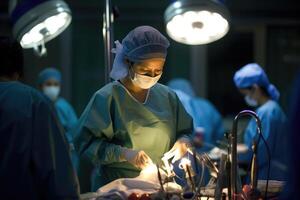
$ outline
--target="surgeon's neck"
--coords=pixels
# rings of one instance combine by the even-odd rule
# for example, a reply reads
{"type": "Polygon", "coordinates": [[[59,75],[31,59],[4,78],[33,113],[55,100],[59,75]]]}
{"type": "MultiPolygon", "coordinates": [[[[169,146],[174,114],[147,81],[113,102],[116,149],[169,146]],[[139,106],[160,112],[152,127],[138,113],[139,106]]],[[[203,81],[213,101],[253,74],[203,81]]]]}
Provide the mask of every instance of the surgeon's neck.
{"type": "Polygon", "coordinates": [[[146,98],[147,98],[148,90],[149,89],[143,89],[133,84],[131,80],[129,80],[131,79],[127,77],[125,78],[120,80],[121,82],[131,94],[133,96],[140,102],[142,103],[145,102],[146,98]]]}
{"type": "Polygon", "coordinates": [[[265,95],[262,95],[258,98],[257,103],[258,101],[258,105],[260,105],[260,106],[265,104],[266,102],[270,100],[270,98],[269,97],[265,95]]]}

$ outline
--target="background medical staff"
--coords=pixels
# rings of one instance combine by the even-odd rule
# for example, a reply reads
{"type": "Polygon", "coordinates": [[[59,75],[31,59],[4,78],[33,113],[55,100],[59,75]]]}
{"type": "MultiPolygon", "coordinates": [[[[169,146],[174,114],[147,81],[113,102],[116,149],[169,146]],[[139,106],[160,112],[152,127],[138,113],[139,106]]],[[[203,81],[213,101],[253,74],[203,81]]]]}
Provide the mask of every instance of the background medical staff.
{"type": "Polygon", "coordinates": [[[77,116],[73,108],[64,98],[60,96],[60,94],[62,79],[60,71],[54,68],[47,68],[45,69],[39,73],[38,78],[38,82],[40,90],[49,98],[54,105],[58,118],[66,133],[66,136],[70,145],[70,147],[72,159],[73,164],[77,171],[78,165],[78,158],[75,151],[74,152],[73,140],[73,136],[71,132],[71,130],[76,124],[78,120],[77,116]]]}
{"type": "Polygon", "coordinates": [[[203,147],[199,150],[204,151],[208,151],[213,147],[217,145],[218,141],[221,141],[224,137],[225,130],[224,129],[221,115],[213,105],[207,100],[203,98],[197,97],[195,93],[191,83],[187,80],[182,78],[177,78],[171,80],[167,85],[175,91],[188,113],[192,116],[193,120],[194,128],[197,133],[197,129],[202,128],[201,132],[203,132],[203,147]]]}
{"type": "Polygon", "coordinates": [[[73,108],[63,97],[59,96],[60,94],[61,88],[61,84],[62,80],[60,71],[54,68],[47,68],[40,72],[40,73],[38,77],[38,82],[39,86],[42,91],[54,104],[60,121],[67,133],[68,132],[69,132],[77,122],[77,116],[73,108]]]}
{"type": "MultiPolygon", "coordinates": [[[[262,139],[259,140],[258,149],[258,179],[268,179],[268,160],[271,159],[270,174],[269,178],[275,180],[286,180],[287,149],[288,145],[287,140],[287,119],[285,114],[277,102],[279,98],[279,93],[275,86],[271,84],[264,70],[256,63],[251,63],[246,65],[236,72],[234,76],[234,83],[240,92],[244,97],[246,102],[249,106],[256,107],[255,111],[261,120],[262,126],[262,132],[270,150],[270,157],[267,156],[267,149],[262,139]]],[[[252,148],[253,141],[257,142],[259,137],[257,133],[257,128],[254,119],[251,119],[244,134],[244,142],[247,146],[249,150],[246,154],[240,154],[240,160],[251,162],[252,148]]]]}

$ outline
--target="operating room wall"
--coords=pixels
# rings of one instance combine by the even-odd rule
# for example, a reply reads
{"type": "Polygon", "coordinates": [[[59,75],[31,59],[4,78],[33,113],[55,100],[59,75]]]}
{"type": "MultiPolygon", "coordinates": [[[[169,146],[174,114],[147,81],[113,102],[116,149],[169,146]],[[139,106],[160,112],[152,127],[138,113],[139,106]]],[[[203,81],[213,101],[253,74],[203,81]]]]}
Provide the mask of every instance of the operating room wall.
{"type": "Polygon", "coordinates": [[[276,85],[281,93],[281,103],[286,111],[289,106],[291,96],[293,80],[296,78],[297,72],[300,72],[300,25],[286,25],[284,26],[270,26],[268,30],[267,47],[269,50],[267,53],[267,57],[266,72],[270,75],[271,79],[276,85]]]}

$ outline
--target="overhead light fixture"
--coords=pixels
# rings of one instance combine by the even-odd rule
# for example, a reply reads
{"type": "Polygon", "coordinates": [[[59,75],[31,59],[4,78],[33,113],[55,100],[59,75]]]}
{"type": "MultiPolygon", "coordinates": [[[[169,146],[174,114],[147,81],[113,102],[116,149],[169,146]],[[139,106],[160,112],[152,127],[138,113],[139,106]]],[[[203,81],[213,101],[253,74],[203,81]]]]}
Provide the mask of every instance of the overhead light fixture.
{"type": "Polygon", "coordinates": [[[229,28],[229,11],[223,4],[216,0],[179,0],[174,2],[166,9],[164,17],[165,18],[166,28],[168,35],[173,39],[178,42],[191,45],[197,45],[210,43],[219,39],[223,37],[228,32],[229,28]]]}
{"type": "Polygon", "coordinates": [[[70,23],[72,18],[70,9],[66,3],[62,0],[10,0],[9,9],[11,19],[13,26],[13,33],[14,37],[18,40],[23,48],[34,48],[35,50],[40,56],[46,54],[45,43],[49,41],[57,36],[67,28],[70,23]]]}

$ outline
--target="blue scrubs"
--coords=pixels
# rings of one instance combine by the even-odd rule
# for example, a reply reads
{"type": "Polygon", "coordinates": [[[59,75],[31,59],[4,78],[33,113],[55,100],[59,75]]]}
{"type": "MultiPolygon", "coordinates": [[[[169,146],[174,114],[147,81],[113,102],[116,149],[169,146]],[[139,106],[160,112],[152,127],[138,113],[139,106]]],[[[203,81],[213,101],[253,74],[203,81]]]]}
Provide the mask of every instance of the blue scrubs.
{"type": "MultiPolygon", "coordinates": [[[[270,149],[271,157],[270,179],[275,180],[286,180],[287,166],[287,156],[288,154],[287,149],[288,145],[287,140],[287,120],[286,116],[278,104],[278,103],[272,100],[269,100],[264,104],[257,109],[256,112],[258,116],[261,120],[262,126],[262,131],[264,138],[265,138],[270,149]]],[[[258,179],[267,179],[268,161],[267,150],[262,139],[258,146],[258,179]]],[[[257,138],[258,139],[255,120],[254,122],[253,118],[249,123],[246,130],[244,137],[244,143],[251,149],[254,138],[257,142],[257,138]]],[[[248,153],[240,155],[240,160],[249,162],[251,161],[252,151],[249,151],[248,153]]]]}
{"type": "Polygon", "coordinates": [[[61,128],[57,122],[51,106],[47,100],[37,91],[25,85],[18,82],[0,82],[0,164],[0,193],[1,199],[28,199],[33,200],[58,199],[62,200],[79,199],[79,191],[77,179],[73,170],[66,142],[61,128]]]}
{"type": "Polygon", "coordinates": [[[224,139],[224,129],[221,116],[214,106],[208,101],[202,98],[190,96],[183,92],[179,90],[174,89],[174,90],[182,103],[187,112],[192,116],[194,128],[200,127],[204,128],[204,143],[205,141],[204,147],[201,148],[200,151],[209,151],[212,147],[217,145],[217,141],[224,139]]]}
{"type": "Polygon", "coordinates": [[[73,138],[74,138],[71,131],[74,127],[76,124],[78,120],[77,116],[73,108],[64,98],[60,97],[55,101],[55,104],[54,104],[58,118],[66,133],[66,137],[70,145],[71,155],[72,162],[75,169],[78,170],[79,161],[78,156],[74,148],[73,142],[73,138]]]}
{"type": "Polygon", "coordinates": [[[55,101],[55,106],[59,120],[62,125],[67,133],[66,132],[67,136],[69,142],[72,142],[73,138],[73,137],[70,132],[70,130],[76,125],[78,118],[77,120],[77,116],[73,108],[72,107],[64,98],[60,97],[55,101]]]}

